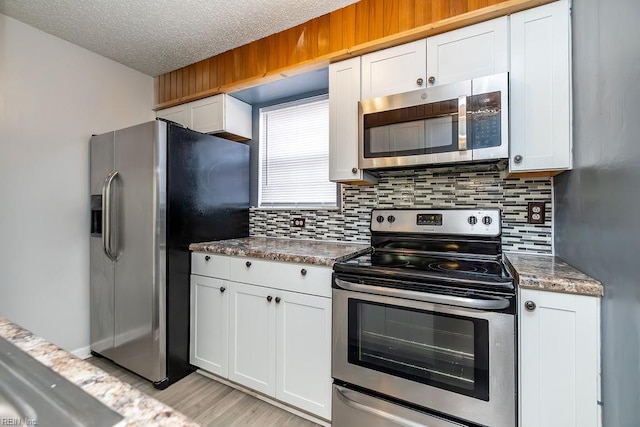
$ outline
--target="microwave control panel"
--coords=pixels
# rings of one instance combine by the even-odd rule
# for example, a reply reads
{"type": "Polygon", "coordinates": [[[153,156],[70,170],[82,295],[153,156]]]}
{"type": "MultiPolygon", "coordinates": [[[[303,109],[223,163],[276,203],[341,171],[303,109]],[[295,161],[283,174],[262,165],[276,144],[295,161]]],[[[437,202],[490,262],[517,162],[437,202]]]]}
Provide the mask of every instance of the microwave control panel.
{"type": "Polygon", "coordinates": [[[471,139],[473,142],[473,148],[486,148],[499,146],[501,143],[501,116],[500,91],[476,95],[470,97],[470,109],[468,115],[470,119],[470,127],[471,139]]]}

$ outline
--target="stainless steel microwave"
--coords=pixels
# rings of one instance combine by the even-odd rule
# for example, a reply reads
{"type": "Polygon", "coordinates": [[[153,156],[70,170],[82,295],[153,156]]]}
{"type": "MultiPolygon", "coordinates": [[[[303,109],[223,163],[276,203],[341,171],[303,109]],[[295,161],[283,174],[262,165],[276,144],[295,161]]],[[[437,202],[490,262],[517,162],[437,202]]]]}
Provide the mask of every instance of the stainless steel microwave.
{"type": "Polygon", "coordinates": [[[389,96],[359,101],[359,168],[364,169],[376,169],[423,166],[433,164],[488,161],[508,158],[508,72],[389,96]]]}

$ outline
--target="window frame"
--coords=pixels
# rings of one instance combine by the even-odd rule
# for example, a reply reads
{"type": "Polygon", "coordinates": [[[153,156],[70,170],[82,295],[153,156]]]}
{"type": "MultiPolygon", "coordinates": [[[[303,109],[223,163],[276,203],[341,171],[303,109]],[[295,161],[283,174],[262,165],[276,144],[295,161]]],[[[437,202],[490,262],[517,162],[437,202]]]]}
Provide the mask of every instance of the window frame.
{"type": "MultiPolygon", "coordinates": [[[[263,176],[264,172],[263,151],[264,122],[263,118],[263,114],[269,112],[301,105],[309,104],[314,102],[323,101],[328,105],[329,99],[328,93],[323,93],[318,95],[306,96],[297,99],[280,102],[275,102],[271,104],[262,106],[258,110],[257,117],[259,122],[258,131],[258,172],[257,177],[258,181],[257,190],[258,195],[257,202],[257,208],[266,210],[275,209],[273,210],[284,209],[309,210],[325,209],[328,210],[339,210],[341,207],[341,188],[339,183],[335,183],[335,201],[330,204],[317,202],[307,203],[292,203],[288,202],[263,204],[263,176]]],[[[327,150],[330,143],[327,138],[327,150]]],[[[327,175],[329,166],[327,161],[327,175]]]]}

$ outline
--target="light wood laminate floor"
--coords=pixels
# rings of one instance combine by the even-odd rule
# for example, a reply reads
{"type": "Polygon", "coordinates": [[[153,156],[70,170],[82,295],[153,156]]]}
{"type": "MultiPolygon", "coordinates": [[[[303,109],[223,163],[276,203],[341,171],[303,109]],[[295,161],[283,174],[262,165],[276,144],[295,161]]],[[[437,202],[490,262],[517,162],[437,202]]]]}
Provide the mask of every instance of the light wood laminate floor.
{"type": "Polygon", "coordinates": [[[197,373],[193,373],[164,390],[157,390],[152,387],[151,383],[105,359],[93,357],[87,361],[147,394],[181,412],[203,426],[231,427],[246,426],[260,426],[313,427],[318,425],[223,384],[210,379],[197,373]]]}

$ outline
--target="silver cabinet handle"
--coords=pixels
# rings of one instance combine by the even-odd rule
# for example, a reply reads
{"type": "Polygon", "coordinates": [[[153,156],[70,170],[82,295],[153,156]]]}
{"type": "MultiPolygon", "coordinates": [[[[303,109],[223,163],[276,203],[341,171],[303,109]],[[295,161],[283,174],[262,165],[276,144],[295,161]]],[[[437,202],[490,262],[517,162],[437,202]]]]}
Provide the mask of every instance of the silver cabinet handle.
{"type": "Polygon", "coordinates": [[[118,171],[111,171],[104,181],[102,193],[102,208],[103,212],[102,221],[102,232],[103,248],[106,254],[111,260],[116,261],[116,257],[113,252],[112,245],[112,219],[111,212],[112,208],[111,205],[112,191],[111,186],[113,181],[118,174],[118,171]]]}
{"type": "Polygon", "coordinates": [[[526,301],[524,305],[525,305],[525,309],[528,311],[533,311],[536,309],[536,305],[535,302],[529,300],[527,301],[526,301]]]}
{"type": "Polygon", "coordinates": [[[467,112],[467,106],[466,104],[467,100],[467,96],[459,96],[458,99],[458,147],[459,151],[467,151],[467,120],[466,116],[467,112]]]}
{"type": "Polygon", "coordinates": [[[433,85],[434,84],[436,79],[435,78],[434,76],[430,76],[428,79],[429,84],[433,85]]]}
{"type": "Polygon", "coordinates": [[[347,390],[336,385],[337,396],[340,401],[347,406],[360,411],[371,414],[375,416],[386,420],[398,425],[405,427],[424,427],[424,425],[381,410],[376,408],[373,408],[362,403],[358,402],[349,396],[351,393],[347,390]]]}
{"type": "Polygon", "coordinates": [[[463,297],[445,295],[423,292],[369,285],[365,285],[349,282],[339,279],[335,279],[336,284],[342,289],[379,295],[410,299],[437,304],[445,304],[459,307],[483,310],[498,309],[503,309],[509,307],[509,302],[506,298],[496,297],[489,299],[478,299],[463,297]]]}
{"type": "Polygon", "coordinates": [[[523,161],[523,156],[521,155],[518,155],[514,156],[514,162],[519,164],[520,163],[523,161]]]}

